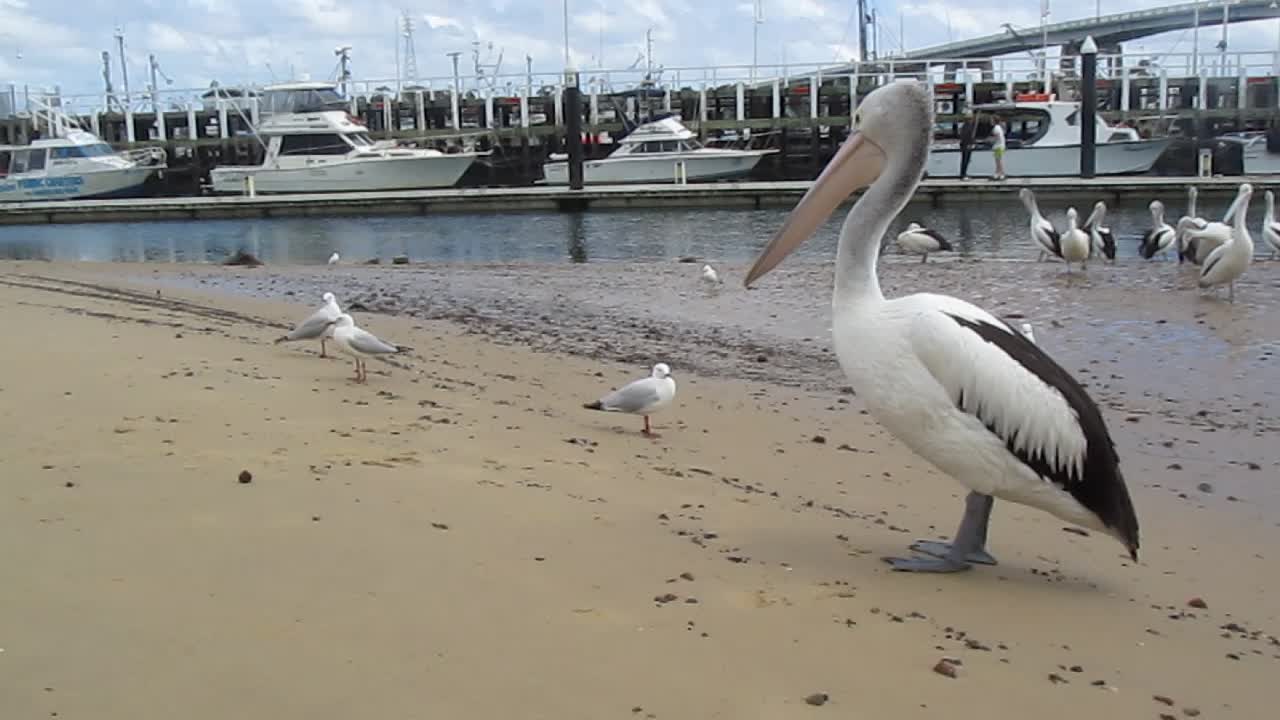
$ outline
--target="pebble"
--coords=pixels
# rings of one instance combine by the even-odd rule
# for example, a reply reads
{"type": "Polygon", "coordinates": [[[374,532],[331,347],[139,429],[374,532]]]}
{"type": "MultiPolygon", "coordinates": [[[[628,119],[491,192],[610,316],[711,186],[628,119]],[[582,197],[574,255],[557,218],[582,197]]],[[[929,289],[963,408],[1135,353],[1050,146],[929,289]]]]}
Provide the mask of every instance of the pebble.
{"type": "Polygon", "coordinates": [[[1066,684],[1070,682],[1067,679],[1057,673],[1050,673],[1048,676],[1048,680],[1053,684],[1066,684]]]}
{"type": "Polygon", "coordinates": [[[669,593],[665,593],[654,597],[654,601],[660,604],[665,604],[676,600],[679,598],[675,594],[669,593]]]}
{"type": "Polygon", "coordinates": [[[1202,482],[1197,485],[1197,489],[1201,492],[1208,494],[1213,493],[1214,489],[1210,483],[1206,482],[1202,482]]]}
{"type": "Polygon", "coordinates": [[[829,695],[826,693],[814,693],[804,698],[806,703],[812,706],[821,706],[825,704],[829,701],[829,695]]]}
{"type": "Polygon", "coordinates": [[[958,674],[958,667],[950,659],[943,658],[934,665],[933,670],[936,673],[951,678],[956,678],[958,674]]]}
{"type": "Polygon", "coordinates": [[[240,484],[248,484],[252,482],[253,478],[252,474],[247,470],[243,470],[239,473],[238,480],[240,484]]]}
{"type": "Polygon", "coordinates": [[[825,444],[827,441],[824,435],[814,435],[812,438],[812,442],[816,444],[825,444]]]}
{"type": "Polygon", "coordinates": [[[1190,717],[1198,717],[1201,713],[1199,709],[1192,707],[1185,707],[1182,711],[1185,716],[1190,717]]]}
{"type": "Polygon", "coordinates": [[[1163,704],[1167,706],[1173,706],[1175,703],[1173,699],[1167,696],[1159,695],[1154,695],[1153,700],[1159,703],[1163,704]]]}
{"type": "Polygon", "coordinates": [[[1206,601],[1199,597],[1194,597],[1187,602],[1188,606],[1193,608],[1200,609],[1207,609],[1207,605],[1206,601]]]}

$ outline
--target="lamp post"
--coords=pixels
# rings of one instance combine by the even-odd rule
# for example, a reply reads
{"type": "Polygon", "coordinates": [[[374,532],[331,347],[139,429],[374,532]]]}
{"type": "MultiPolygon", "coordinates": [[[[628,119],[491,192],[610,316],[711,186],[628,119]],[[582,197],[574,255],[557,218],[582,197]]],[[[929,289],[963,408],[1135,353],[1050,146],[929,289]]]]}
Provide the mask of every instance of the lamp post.
{"type": "Polygon", "coordinates": [[[569,19],[568,0],[563,1],[564,48],[565,64],[563,80],[564,84],[563,102],[566,121],[566,147],[568,159],[569,190],[582,190],[584,185],[583,176],[582,109],[578,74],[571,60],[569,37],[569,19]]]}
{"type": "Polygon", "coordinates": [[[1080,175],[1083,178],[1095,178],[1096,164],[1097,67],[1098,48],[1091,35],[1086,37],[1080,48],[1082,63],[1080,123],[1081,140],[1080,175]]]}

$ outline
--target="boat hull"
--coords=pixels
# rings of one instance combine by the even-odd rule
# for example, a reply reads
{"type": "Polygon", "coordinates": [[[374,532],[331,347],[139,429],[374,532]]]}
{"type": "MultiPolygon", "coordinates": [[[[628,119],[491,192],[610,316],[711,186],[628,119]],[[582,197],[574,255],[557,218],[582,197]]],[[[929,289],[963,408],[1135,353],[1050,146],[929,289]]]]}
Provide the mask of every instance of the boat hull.
{"type": "MultiPolygon", "coordinates": [[[[1080,144],[1042,147],[1010,148],[1005,152],[1005,172],[1008,177],[1039,177],[1078,176],[1080,172],[1080,144]]],[[[1096,145],[1095,170],[1097,175],[1143,174],[1149,172],[1169,144],[1169,139],[1104,143],[1096,145]]],[[[926,170],[928,178],[959,177],[961,153],[958,148],[936,148],[931,151],[926,170]]],[[[969,177],[992,176],[995,169],[993,152],[986,148],[973,150],[968,170],[969,177]]]]}
{"type": "Polygon", "coordinates": [[[386,191],[447,187],[454,186],[479,155],[472,153],[460,153],[428,157],[369,159],[318,164],[301,168],[282,169],[257,166],[222,166],[209,171],[213,192],[219,194],[244,194],[246,176],[253,175],[255,193],[263,194],[386,191]]]}
{"type": "MultiPolygon", "coordinates": [[[[745,176],[751,172],[765,155],[773,151],[739,152],[704,156],[628,157],[624,158],[593,160],[584,162],[584,184],[675,183],[678,162],[683,162],[685,167],[685,178],[690,182],[726,179],[745,176]]],[[[544,168],[544,183],[551,185],[568,185],[568,163],[563,161],[545,163],[544,168]]]]}
{"type": "Polygon", "coordinates": [[[0,178],[0,202],[22,202],[56,200],[77,200],[136,197],[143,194],[145,183],[160,167],[135,167],[51,176],[36,176],[18,175],[0,178]]]}

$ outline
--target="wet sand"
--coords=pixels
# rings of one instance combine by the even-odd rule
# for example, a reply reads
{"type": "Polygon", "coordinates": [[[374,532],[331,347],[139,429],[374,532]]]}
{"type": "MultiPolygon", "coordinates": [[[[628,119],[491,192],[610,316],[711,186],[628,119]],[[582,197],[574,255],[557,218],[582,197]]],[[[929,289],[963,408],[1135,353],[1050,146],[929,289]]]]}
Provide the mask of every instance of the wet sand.
{"type": "Polygon", "coordinates": [[[0,358],[0,446],[7,462],[0,506],[0,618],[0,714],[7,718],[266,717],[814,717],[1114,717],[1259,718],[1271,713],[1270,679],[1280,667],[1276,497],[1275,304],[1279,264],[1256,264],[1233,307],[1170,290],[1174,269],[1124,265],[1092,272],[1090,287],[1065,288],[1046,265],[997,263],[886,266],[887,292],[936,287],[1030,319],[1041,343],[1090,383],[1114,429],[1143,525],[1142,561],[1135,566],[1112,539],[1076,534],[1041,512],[998,503],[991,540],[1001,565],[947,578],[890,573],[878,557],[902,552],[912,538],[949,535],[960,512],[962,491],[884,434],[840,385],[825,331],[829,270],[800,263],[750,294],[731,286],[704,297],[690,265],[289,269],[4,263],[0,270],[9,351],[0,358]],[[415,350],[390,365],[371,360],[368,385],[352,384],[350,362],[317,359],[315,345],[272,345],[280,330],[308,312],[324,288],[376,311],[355,311],[362,326],[415,350]],[[638,419],[585,412],[580,404],[635,376],[657,358],[672,363],[681,387],[675,408],[655,418],[662,440],[641,438],[638,419]],[[934,672],[941,658],[953,658],[956,678],[934,672]]]}

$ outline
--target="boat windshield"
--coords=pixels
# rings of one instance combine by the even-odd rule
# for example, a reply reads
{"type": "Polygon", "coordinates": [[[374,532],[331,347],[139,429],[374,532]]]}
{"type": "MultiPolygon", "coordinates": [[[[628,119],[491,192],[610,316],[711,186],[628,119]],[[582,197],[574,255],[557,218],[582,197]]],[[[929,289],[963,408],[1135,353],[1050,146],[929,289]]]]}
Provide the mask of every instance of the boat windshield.
{"type": "Polygon", "coordinates": [[[110,146],[105,143],[95,143],[95,144],[75,146],[57,147],[51,149],[51,159],[56,159],[101,157],[114,155],[114,152],[110,146]]]}
{"type": "Polygon", "coordinates": [[[347,134],[347,137],[355,147],[369,147],[375,144],[371,139],[367,133],[363,132],[347,134]]]}
{"type": "MultiPolygon", "coordinates": [[[[1011,146],[1031,145],[1041,138],[1048,132],[1050,125],[1050,118],[1047,112],[1032,109],[1020,108],[1013,111],[998,111],[993,113],[1005,122],[1007,127],[1006,138],[1011,146]]],[[[987,133],[991,132],[988,124],[987,133]]]]}
{"type": "Polygon", "coordinates": [[[265,114],[314,112],[347,108],[348,103],[332,88],[308,88],[298,89],[266,90],[261,94],[261,109],[265,114]]]}

